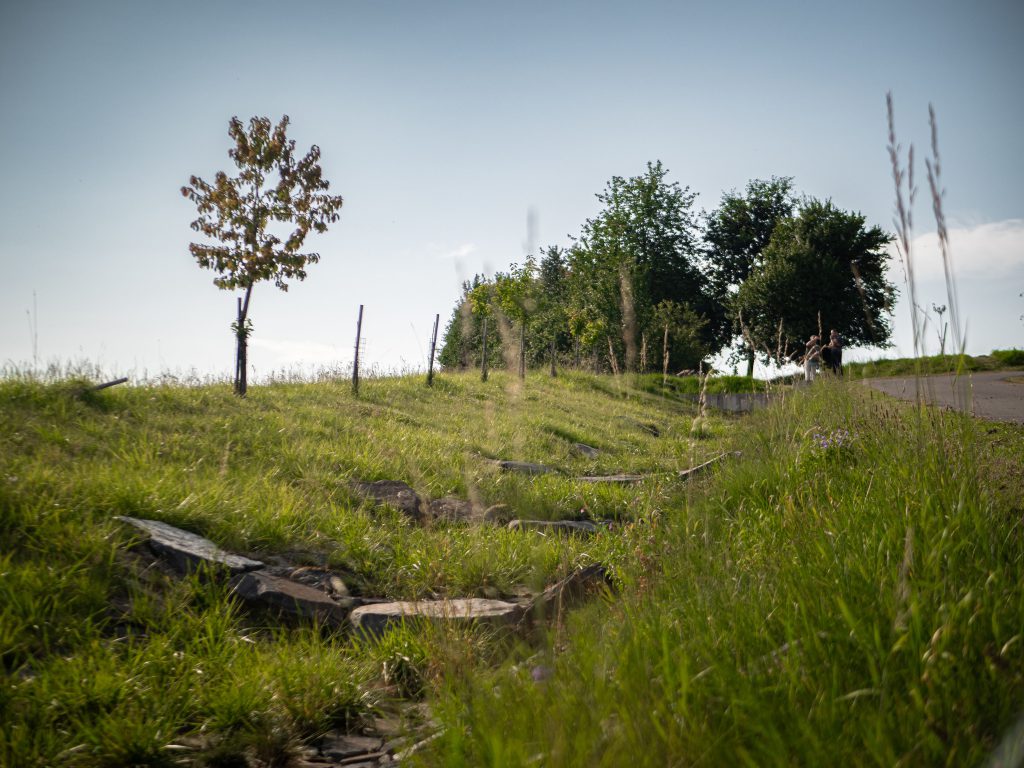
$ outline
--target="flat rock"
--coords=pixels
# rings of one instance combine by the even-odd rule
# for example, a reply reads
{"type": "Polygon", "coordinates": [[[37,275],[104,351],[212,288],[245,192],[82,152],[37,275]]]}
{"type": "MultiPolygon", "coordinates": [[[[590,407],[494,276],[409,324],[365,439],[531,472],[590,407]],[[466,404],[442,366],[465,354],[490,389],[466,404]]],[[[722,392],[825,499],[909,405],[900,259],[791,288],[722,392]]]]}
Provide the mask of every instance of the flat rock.
{"type": "Polygon", "coordinates": [[[716,463],[731,456],[737,457],[742,455],[742,451],[735,451],[731,452],[724,452],[703,463],[691,468],[678,472],[678,477],[684,479],[697,474],[707,469],[716,463]]]}
{"type": "Polygon", "coordinates": [[[147,544],[156,555],[167,560],[178,572],[189,573],[203,566],[222,569],[226,568],[232,574],[242,573],[264,567],[262,562],[226,552],[206,538],[159,521],[122,516],[117,516],[116,519],[141,531],[148,535],[147,544]]]}
{"type": "Polygon", "coordinates": [[[601,453],[598,449],[582,443],[572,443],[572,450],[576,453],[591,458],[595,458],[601,453]]]}
{"type": "Polygon", "coordinates": [[[250,605],[263,608],[285,616],[305,620],[313,620],[336,626],[344,622],[347,612],[343,606],[333,600],[325,593],[308,585],[262,571],[253,571],[235,576],[230,583],[233,593],[250,605]]]}
{"type": "Polygon", "coordinates": [[[518,622],[523,616],[523,606],[498,600],[481,598],[464,598],[460,599],[429,601],[403,601],[362,606],[353,610],[349,618],[352,625],[356,630],[371,636],[381,636],[392,626],[405,622],[428,621],[440,623],[481,623],[501,625],[518,622]]]}
{"type": "Polygon", "coordinates": [[[352,481],[350,485],[356,493],[379,504],[385,504],[399,510],[414,521],[423,522],[428,516],[426,506],[414,490],[407,484],[400,481],[383,480],[372,482],[352,481]]]}
{"type": "Polygon", "coordinates": [[[433,500],[429,503],[429,512],[432,519],[448,522],[468,522],[474,517],[474,509],[472,503],[468,501],[454,497],[446,497],[433,500]]]}
{"type": "Polygon", "coordinates": [[[625,484],[631,484],[639,482],[644,479],[644,475],[634,474],[614,474],[616,475],[593,476],[585,476],[576,478],[579,482],[596,483],[625,484]]]}
{"type": "Polygon", "coordinates": [[[589,521],[560,520],[556,521],[526,520],[516,519],[508,523],[507,528],[511,530],[532,530],[544,533],[548,532],[578,535],[595,535],[599,529],[597,525],[589,521]]]}
{"type": "Polygon", "coordinates": [[[303,566],[296,568],[287,567],[268,569],[271,574],[277,576],[282,576],[293,581],[301,583],[319,590],[327,594],[342,604],[352,596],[346,583],[342,577],[326,568],[313,566],[303,566]]]}
{"type": "Polygon", "coordinates": [[[567,577],[545,589],[534,601],[532,607],[533,611],[547,615],[576,606],[591,596],[612,590],[613,584],[606,568],[598,563],[576,570],[567,577]]]}
{"type": "Polygon", "coordinates": [[[555,472],[552,468],[539,464],[519,461],[499,460],[495,462],[502,471],[512,472],[520,474],[533,475],[545,474],[555,472]]]}
{"type": "Polygon", "coordinates": [[[361,756],[369,756],[382,750],[384,741],[381,737],[344,734],[327,735],[320,743],[319,750],[321,754],[336,760],[341,760],[361,756]]]}

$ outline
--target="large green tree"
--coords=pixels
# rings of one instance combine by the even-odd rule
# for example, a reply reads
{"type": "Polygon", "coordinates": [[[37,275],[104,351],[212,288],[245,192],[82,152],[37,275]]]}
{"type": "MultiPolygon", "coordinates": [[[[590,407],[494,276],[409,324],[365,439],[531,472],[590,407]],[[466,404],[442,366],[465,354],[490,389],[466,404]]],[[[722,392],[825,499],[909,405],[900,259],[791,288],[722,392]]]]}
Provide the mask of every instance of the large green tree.
{"type": "Polygon", "coordinates": [[[764,253],[779,222],[790,219],[796,204],[792,187],[792,179],[788,177],[773,177],[769,180],[750,180],[743,195],[735,191],[723,194],[719,207],[707,216],[704,230],[706,271],[726,309],[724,320],[739,339],[736,355],[747,358],[747,375],[752,377],[755,352],[739,334],[738,315],[733,301],[736,292],[754,270],[762,266],[764,253]]]}
{"type": "Polygon", "coordinates": [[[237,344],[234,386],[236,394],[245,395],[247,387],[247,343],[251,328],[249,310],[254,284],[271,279],[280,290],[288,291],[288,280],[305,280],[307,265],[320,261],[317,253],[300,251],[309,232],[325,233],[328,224],[337,221],[343,197],[328,194],[329,182],[322,177],[319,146],[314,145],[302,157],[295,152],[295,141],[287,138],[288,116],[284,116],[275,127],[267,117],[252,117],[247,129],[237,117],[230,119],[228,132],[235,145],[227,152],[239,171],[235,177],[219,171],[211,184],[194,175],[180,193],[195,203],[199,214],[191,226],[214,243],[190,243],[191,253],[200,266],[219,273],[213,282],[220,289],[244,291],[233,328],[237,344]]]}
{"type": "Polygon", "coordinates": [[[804,342],[815,332],[837,330],[849,346],[867,345],[886,346],[891,334],[890,316],[896,293],[894,285],[888,280],[886,247],[892,237],[876,226],[867,227],[862,214],[842,211],[830,202],[810,199],[803,202],[797,215],[778,223],[763,254],[762,263],[753,269],[736,294],[735,307],[742,316],[746,338],[764,359],[782,363],[793,359],[804,351],[804,342]]]}
{"type": "MultiPolygon", "coordinates": [[[[595,350],[606,344],[614,357],[621,359],[627,369],[636,370],[647,335],[657,333],[654,309],[663,300],[687,306],[706,320],[722,313],[721,304],[715,299],[711,285],[700,270],[699,227],[693,208],[696,194],[667,179],[667,172],[660,161],[648,164],[645,173],[631,178],[613,177],[596,199],[605,206],[597,216],[587,220],[574,247],[567,253],[571,300],[570,319],[574,332],[595,350]]],[[[706,323],[701,333],[706,353],[721,345],[714,331],[721,323],[706,323]]],[[[658,354],[649,357],[649,367],[656,367],[658,354]]],[[[683,365],[685,353],[681,349],[676,360],[683,365]]]]}

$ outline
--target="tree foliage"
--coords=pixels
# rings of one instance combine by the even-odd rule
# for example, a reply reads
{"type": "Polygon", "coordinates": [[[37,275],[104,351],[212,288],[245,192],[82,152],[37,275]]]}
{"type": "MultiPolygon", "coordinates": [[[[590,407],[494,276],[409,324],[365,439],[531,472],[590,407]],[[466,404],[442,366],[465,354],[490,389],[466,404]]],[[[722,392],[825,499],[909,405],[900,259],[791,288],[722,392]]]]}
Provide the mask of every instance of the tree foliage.
{"type": "Polygon", "coordinates": [[[740,334],[735,293],[751,274],[763,265],[763,255],[778,224],[791,218],[796,204],[792,189],[792,179],[788,177],[773,177],[769,180],[750,180],[743,195],[733,191],[723,195],[719,207],[707,217],[704,235],[706,267],[709,278],[723,304],[723,335],[731,335],[740,339],[734,355],[748,359],[747,375],[752,377],[755,352],[740,334]]]}
{"type": "Polygon", "coordinates": [[[499,330],[493,318],[494,314],[493,283],[481,275],[474,275],[472,281],[463,281],[461,298],[457,303],[444,332],[442,347],[438,360],[446,368],[455,368],[463,370],[481,365],[483,354],[483,342],[484,320],[488,320],[487,327],[487,362],[489,367],[499,366],[503,355],[499,330]]]}
{"type": "MultiPolygon", "coordinates": [[[[569,251],[568,262],[571,274],[572,326],[590,348],[607,343],[628,369],[635,370],[644,338],[655,329],[654,309],[662,300],[685,304],[706,319],[720,312],[720,302],[715,300],[711,286],[699,266],[700,229],[693,208],[696,194],[666,179],[667,171],[660,162],[648,163],[645,174],[630,178],[613,177],[596,199],[605,206],[597,216],[586,221],[574,248],[569,251]]],[[[705,355],[715,346],[714,327],[707,323],[702,331],[705,355]]]]}
{"type": "Polygon", "coordinates": [[[887,278],[885,249],[890,237],[877,227],[867,228],[863,216],[839,210],[829,202],[806,200],[798,208],[791,177],[749,181],[743,193],[725,193],[717,210],[700,218],[694,212],[695,194],[667,178],[667,170],[657,161],[636,177],[613,177],[596,197],[603,207],[595,217],[586,220],[569,248],[550,247],[503,272],[465,284],[445,338],[444,365],[466,365],[469,357],[480,358],[480,318],[495,318],[488,336],[500,330],[501,346],[510,367],[516,359],[535,366],[559,355],[600,367],[646,371],[692,369],[728,345],[737,345],[741,315],[747,329],[735,351],[747,356],[752,370],[755,349],[764,357],[784,362],[788,351],[803,350],[803,340],[818,328],[818,311],[827,330],[838,329],[848,345],[887,343],[891,332],[889,316],[896,291],[887,278]]]}
{"type": "Polygon", "coordinates": [[[784,362],[803,349],[805,340],[818,331],[838,330],[847,345],[888,345],[891,332],[889,316],[895,298],[895,288],[887,279],[887,259],[885,248],[892,238],[877,226],[868,228],[862,215],[840,210],[830,202],[810,199],[804,202],[796,216],[779,222],[763,255],[763,262],[738,289],[736,303],[750,340],[764,359],[784,362]]]}
{"type": "Polygon", "coordinates": [[[280,290],[288,290],[288,280],[305,280],[307,265],[320,261],[318,253],[300,251],[310,231],[322,233],[337,220],[343,197],[328,194],[329,182],[322,177],[319,146],[313,145],[305,155],[296,154],[295,141],[287,138],[288,116],[284,116],[275,127],[267,117],[252,117],[247,129],[237,117],[230,119],[228,132],[235,145],[228,153],[238,170],[237,176],[218,171],[212,183],[192,175],[188,185],[181,188],[181,194],[195,203],[199,215],[190,226],[213,242],[190,243],[190,251],[200,267],[215,271],[214,285],[222,289],[246,291],[234,328],[238,343],[235,385],[237,394],[246,394],[246,345],[251,326],[248,316],[253,284],[271,279],[280,290]]]}

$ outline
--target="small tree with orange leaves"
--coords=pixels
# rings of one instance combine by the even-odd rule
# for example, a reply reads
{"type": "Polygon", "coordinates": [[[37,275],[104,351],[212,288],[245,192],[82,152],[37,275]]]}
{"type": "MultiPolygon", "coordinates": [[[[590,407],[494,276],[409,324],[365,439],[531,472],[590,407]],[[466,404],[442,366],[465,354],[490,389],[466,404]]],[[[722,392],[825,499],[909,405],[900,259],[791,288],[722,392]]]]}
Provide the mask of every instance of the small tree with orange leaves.
{"type": "Polygon", "coordinates": [[[235,177],[218,171],[212,184],[194,175],[181,190],[182,195],[196,203],[199,216],[190,226],[215,243],[190,243],[190,251],[200,266],[218,273],[213,282],[220,289],[244,291],[233,328],[237,343],[234,391],[242,397],[246,394],[247,342],[253,328],[248,314],[254,284],[271,279],[278,288],[287,292],[289,279],[304,280],[307,265],[319,261],[319,253],[299,252],[310,229],[321,234],[338,219],[343,197],[328,194],[329,182],[322,178],[319,147],[315,145],[301,158],[295,153],[295,141],[286,137],[289,118],[285,115],[275,127],[267,117],[252,117],[247,129],[236,116],[229,121],[229,135],[236,145],[227,152],[239,170],[235,177]]]}

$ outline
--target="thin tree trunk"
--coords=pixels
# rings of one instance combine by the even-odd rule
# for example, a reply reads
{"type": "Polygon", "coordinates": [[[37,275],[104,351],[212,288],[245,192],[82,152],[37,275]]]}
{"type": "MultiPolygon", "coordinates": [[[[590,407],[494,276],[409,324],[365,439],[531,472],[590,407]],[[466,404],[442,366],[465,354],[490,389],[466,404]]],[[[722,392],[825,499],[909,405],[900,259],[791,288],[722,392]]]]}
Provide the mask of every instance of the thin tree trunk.
{"type": "Polygon", "coordinates": [[[669,326],[666,324],[664,328],[663,345],[663,387],[667,382],[667,375],[669,363],[668,338],[669,338],[669,326]]]}
{"type": "Polygon", "coordinates": [[[551,377],[557,377],[556,364],[556,342],[555,338],[552,338],[550,348],[550,373],[551,377]]]}
{"type": "Polygon", "coordinates": [[[488,328],[487,327],[487,319],[485,316],[483,319],[482,362],[481,382],[486,382],[488,378],[487,339],[488,328]]]}
{"type": "Polygon", "coordinates": [[[525,319],[521,325],[520,351],[519,370],[519,375],[520,379],[525,379],[526,365],[525,340],[525,319]]]}
{"type": "Polygon", "coordinates": [[[609,360],[612,370],[613,375],[617,377],[619,375],[619,371],[615,353],[612,345],[611,338],[607,337],[609,360]]]}
{"type": "Polygon", "coordinates": [[[247,343],[248,333],[246,325],[253,285],[251,282],[247,287],[244,300],[240,304],[238,316],[236,336],[237,344],[235,394],[244,398],[247,392],[247,343]]]}
{"type": "Polygon", "coordinates": [[[755,351],[751,348],[747,353],[747,378],[753,378],[755,359],[755,351]]]}

